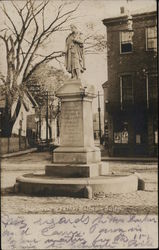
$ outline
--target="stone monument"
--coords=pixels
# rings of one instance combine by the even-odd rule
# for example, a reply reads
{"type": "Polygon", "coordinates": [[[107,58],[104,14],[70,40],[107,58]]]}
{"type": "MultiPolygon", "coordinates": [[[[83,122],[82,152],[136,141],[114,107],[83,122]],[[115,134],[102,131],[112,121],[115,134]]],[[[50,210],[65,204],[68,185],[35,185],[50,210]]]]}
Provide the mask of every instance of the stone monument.
{"type": "Polygon", "coordinates": [[[46,166],[45,167],[45,173],[40,175],[36,174],[30,174],[17,178],[17,182],[16,186],[20,192],[32,194],[81,197],[92,198],[93,196],[112,192],[112,193],[116,193],[136,191],[138,187],[138,177],[135,175],[113,176],[109,173],[108,164],[102,165],[100,149],[94,145],[92,110],[92,102],[96,95],[94,87],[91,85],[87,85],[80,79],[80,75],[86,70],[85,66],[82,34],[77,29],[74,25],[71,25],[72,32],[66,39],[66,50],[65,55],[66,69],[71,75],[71,79],[65,82],[56,92],[56,96],[61,99],[60,137],[60,146],[53,151],[52,163],[46,166]]]}
{"type": "Polygon", "coordinates": [[[99,171],[101,164],[101,156],[99,148],[95,147],[94,143],[93,132],[92,107],[92,102],[94,97],[96,97],[95,91],[92,85],[88,86],[84,85],[80,79],[80,75],[86,70],[85,65],[82,34],[78,30],[75,25],[70,25],[72,33],[66,38],[66,42],[65,61],[67,71],[71,74],[71,79],[64,83],[62,87],[58,89],[56,96],[61,99],[61,116],[60,139],[60,147],[56,149],[53,153],[53,164],[46,167],[46,173],[50,175],[50,174],[54,175],[61,172],[64,177],[91,177],[99,175],[99,171]]]}
{"type": "Polygon", "coordinates": [[[60,146],[54,150],[53,155],[53,164],[49,166],[46,166],[46,173],[50,175],[50,174],[55,175],[55,173],[62,173],[63,177],[89,177],[98,176],[101,164],[101,156],[100,149],[94,146],[93,130],[92,109],[92,99],[96,96],[94,90],[93,86],[88,86],[84,88],[81,83],[80,79],[75,79],[67,82],[58,90],[56,95],[61,99],[61,107],[60,146]]]}

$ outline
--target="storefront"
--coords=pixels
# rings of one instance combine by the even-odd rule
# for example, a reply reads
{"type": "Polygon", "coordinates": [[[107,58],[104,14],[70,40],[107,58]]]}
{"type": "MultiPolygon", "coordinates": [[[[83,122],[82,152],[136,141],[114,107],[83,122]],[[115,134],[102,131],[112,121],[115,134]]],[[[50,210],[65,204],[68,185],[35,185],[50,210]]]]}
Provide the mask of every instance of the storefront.
{"type": "Polygon", "coordinates": [[[110,156],[141,156],[139,157],[146,156],[157,156],[158,136],[157,118],[152,116],[148,116],[144,113],[140,113],[135,115],[126,114],[122,115],[120,113],[120,116],[117,114],[113,116],[112,122],[111,131],[109,131],[109,152],[110,156]]]}

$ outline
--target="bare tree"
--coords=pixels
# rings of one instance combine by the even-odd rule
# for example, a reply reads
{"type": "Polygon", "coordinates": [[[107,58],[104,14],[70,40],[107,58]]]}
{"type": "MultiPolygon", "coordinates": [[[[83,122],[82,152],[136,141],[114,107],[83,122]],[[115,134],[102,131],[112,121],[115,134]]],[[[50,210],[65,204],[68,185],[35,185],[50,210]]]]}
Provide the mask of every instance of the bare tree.
{"type": "Polygon", "coordinates": [[[96,28],[94,23],[90,22],[89,22],[85,24],[86,26],[86,32],[84,41],[85,47],[85,54],[87,55],[91,54],[95,54],[106,53],[105,48],[106,50],[107,45],[106,34],[103,34],[96,28]]]}
{"type": "Polygon", "coordinates": [[[52,14],[52,19],[48,22],[46,22],[46,9],[49,5],[49,0],[43,1],[25,0],[22,7],[18,3],[14,1],[10,1],[19,21],[20,21],[19,25],[16,25],[14,18],[9,14],[6,8],[6,3],[0,3],[1,9],[7,21],[4,25],[0,32],[0,39],[4,42],[6,53],[6,57],[7,73],[5,78],[1,77],[5,85],[6,101],[5,119],[4,123],[5,129],[5,136],[10,136],[12,131],[13,126],[19,113],[24,93],[23,88],[24,84],[23,83],[27,81],[29,77],[36,69],[39,65],[45,62],[62,57],[65,53],[62,51],[56,51],[55,48],[48,54],[42,54],[40,50],[42,46],[44,46],[49,37],[53,36],[56,32],[65,30],[65,25],[69,22],[74,19],[73,15],[76,11],[79,5],[79,3],[71,9],[66,7],[66,2],[59,2],[61,3],[52,14]],[[17,99],[17,104],[13,115],[11,115],[11,111],[13,103],[17,99]]]}

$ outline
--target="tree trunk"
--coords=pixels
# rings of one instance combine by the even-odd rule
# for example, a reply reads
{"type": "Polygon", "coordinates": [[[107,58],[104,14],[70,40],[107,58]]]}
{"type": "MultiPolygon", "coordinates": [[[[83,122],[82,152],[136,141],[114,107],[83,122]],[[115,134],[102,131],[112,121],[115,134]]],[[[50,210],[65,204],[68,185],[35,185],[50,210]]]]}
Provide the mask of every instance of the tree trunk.
{"type": "Polygon", "coordinates": [[[19,114],[20,109],[21,107],[21,103],[20,99],[18,99],[16,107],[13,115],[11,117],[11,108],[8,104],[7,99],[6,102],[5,112],[2,124],[2,136],[5,137],[11,137],[12,133],[12,130],[16,120],[19,114]]]}

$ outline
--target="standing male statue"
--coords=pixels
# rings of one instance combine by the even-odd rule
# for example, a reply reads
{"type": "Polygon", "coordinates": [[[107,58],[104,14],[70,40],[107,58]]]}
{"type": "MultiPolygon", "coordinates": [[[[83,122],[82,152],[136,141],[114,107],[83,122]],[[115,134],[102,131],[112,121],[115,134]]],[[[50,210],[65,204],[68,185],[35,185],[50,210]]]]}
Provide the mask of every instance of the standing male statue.
{"type": "Polygon", "coordinates": [[[65,59],[65,63],[66,69],[70,74],[71,72],[71,78],[79,79],[80,77],[80,73],[83,73],[85,69],[86,70],[85,66],[84,51],[84,42],[82,38],[82,33],[80,33],[75,25],[70,25],[70,26],[72,33],[68,35],[68,36],[66,39],[66,44],[65,59]]]}

